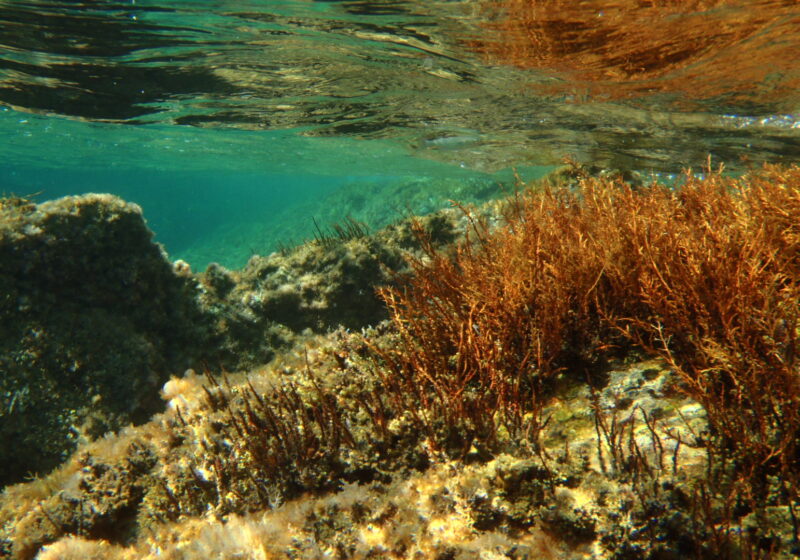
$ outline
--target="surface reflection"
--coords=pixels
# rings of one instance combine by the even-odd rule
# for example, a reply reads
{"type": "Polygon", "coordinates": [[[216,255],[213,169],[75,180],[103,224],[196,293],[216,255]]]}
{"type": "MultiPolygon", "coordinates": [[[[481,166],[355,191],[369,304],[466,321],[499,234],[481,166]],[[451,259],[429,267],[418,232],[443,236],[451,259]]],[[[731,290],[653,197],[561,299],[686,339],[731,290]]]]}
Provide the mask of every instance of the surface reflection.
{"type": "Polygon", "coordinates": [[[560,81],[535,84],[538,92],[573,94],[576,100],[615,100],[660,94],[685,110],[708,109],[721,102],[751,111],[774,112],[794,109],[800,78],[796,62],[800,53],[800,17],[796,1],[684,0],[484,0],[482,29],[489,32],[466,42],[470,47],[480,52],[492,63],[509,64],[520,68],[547,70],[560,81]]]}
{"type": "MultiPolygon", "coordinates": [[[[114,145],[133,137],[131,124],[175,130],[283,131],[300,136],[385,141],[416,156],[482,171],[559,163],[565,155],[601,166],[671,171],[704,164],[709,154],[730,164],[745,156],[752,161],[796,161],[800,152],[800,66],[800,8],[794,1],[696,0],[461,0],[361,0],[339,1],[278,0],[129,0],[125,2],[80,2],[61,0],[0,0],[0,109],[116,124],[114,145]]],[[[23,119],[0,119],[0,134],[12,139],[6,145],[31,146],[23,119]]],[[[182,151],[176,135],[157,130],[165,149],[182,151]]],[[[86,144],[98,141],[97,128],[85,129],[86,144]]],[[[203,135],[201,146],[212,146],[215,135],[203,135]]],[[[252,151],[260,156],[263,147],[256,140],[252,151]]],[[[29,148],[38,159],[43,148],[29,148]]]]}

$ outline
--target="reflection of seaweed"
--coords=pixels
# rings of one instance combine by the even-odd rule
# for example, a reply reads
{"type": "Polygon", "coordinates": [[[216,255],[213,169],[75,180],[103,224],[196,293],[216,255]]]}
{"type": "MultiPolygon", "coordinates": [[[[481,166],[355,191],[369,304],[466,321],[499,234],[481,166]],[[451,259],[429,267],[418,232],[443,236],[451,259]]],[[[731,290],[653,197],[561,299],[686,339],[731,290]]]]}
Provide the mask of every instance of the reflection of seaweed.
{"type": "Polygon", "coordinates": [[[729,0],[684,0],[641,2],[634,0],[592,0],[581,2],[566,0],[484,0],[487,16],[482,28],[489,31],[469,42],[470,47],[485,54],[492,61],[572,75],[566,86],[560,84],[541,86],[554,92],[574,94],[576,81],[592,95],[604,98],[616,98],[660,92],[682,92],[685,98],[696,100],[725,95],[727,99],[750,92],[760,84],[769,82],[769,89],[760,93],[759,102],[792,99],[797,88],[794,66],[797,31],[796,5],[791,2],[733,2],[729,0]],[[783,74],[783,84],[766,78],[783,74]]]}

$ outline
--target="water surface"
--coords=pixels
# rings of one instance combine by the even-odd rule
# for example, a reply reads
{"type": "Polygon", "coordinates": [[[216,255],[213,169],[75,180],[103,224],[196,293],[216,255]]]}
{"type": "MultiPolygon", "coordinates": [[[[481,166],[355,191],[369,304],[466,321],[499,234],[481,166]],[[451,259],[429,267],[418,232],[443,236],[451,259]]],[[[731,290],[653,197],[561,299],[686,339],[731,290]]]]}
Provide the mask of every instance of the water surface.
{"type": "Polygon", "coordinates": [[[151,225],[172,256],[188,258],[199,268],[211,259],[239,267],[250,253],[272,251],[278,242],[311,236],[315,201],[328,210],[335,199],[340,216],[359,213],[347,201],[367,197],[376,206],[403,184],[413,185],[415,212],[446,202],[448,189],[459,181],[476,187],[463,197],[489,194],[486,185],[509,179],[512,166],[533,177],[568,157],[604,167],[668,174],[703,165],[709,156],[735,170],[763,162],[794,162],[800,152],[800,11],[795,2],[718,0],[570,2],[566,0],[374,1],[186,1],[66,2],[31,0],[0,2],[0,138],[3,145],[0,190],[51,196],[91,191],[112,191],[142,204],[151,225]],[[343,189],[358,196],[335,197],[343,189]],[[417,194],[428,187],[429,201],[417,194]]]}

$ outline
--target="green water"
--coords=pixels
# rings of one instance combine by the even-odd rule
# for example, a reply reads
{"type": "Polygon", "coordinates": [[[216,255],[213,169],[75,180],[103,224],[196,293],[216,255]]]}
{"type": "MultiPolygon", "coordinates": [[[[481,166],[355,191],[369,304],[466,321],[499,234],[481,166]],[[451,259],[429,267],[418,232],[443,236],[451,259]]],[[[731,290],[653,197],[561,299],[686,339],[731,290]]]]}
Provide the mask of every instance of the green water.
{"type": "MultiPolygon", "coordinates": [[[[27,114],[0,108],[0,128],[3,138],[5,164],[0,169],[0,191],[42,200],[86,192],[111,192],[140,205],[151,229],[173,259],[182,258],[201,270],[211,261],[233,268],[243,266],[252,254],[263,254],[314,237],[316,226],[338,222],[349,216],[375,228],[409,213],[428,213],[448,204],[449,200],[477,201],[502,194],[499,184],[511,182],[510,171],[489,174],[446,163],[415,157],[399,143],[378,140],[366,141],[348,138],[306,138],[291,131],[264,131],[218,130],[159,124],[143,126],[82,122],[59,117],[27,114]]],[[[538,177],[551,168],[531,166],[519,169],[526,178],[538,177]]]]}
{"type": "MultiPolygon", "coordinates": [[[[428,212],[453,200],[476,201],[499,195],[516,168],[526,179],[540,176],[567,156],[598,166],[665,174],[703,165],[709,155],[733,168],[763,162],[795,162],[800,154],[800,96],[791,93],[776,99],[766,94],[798,78],[791,70],[776,71],[743,93],[688,100],[686,91],[609,100],[608,96],[585,96],[577,81],[574,94],[563,94],[572,79],[557,68],[525,68],[485,59],[469,42],[488,33],[479,1],[233,1],[189,0],[174,3],[152,0],[86,3],[41,1],[0,1],[0,190],[43,199],[87,192],[113,192],[141,205],[151,228],[173,259],[183,258],[200,270],[212,261],[239,268],[250,256],[314,236],[313,220],[327,224],[351,216],[377,227],[407,212],[428,212]],[[559,83],[559,93],[546,94],[540,87],[559,83]]],[[[753,38],[779,27],[783,44],[798,44],[797,10],[789,7],[752,33],[753,38]]],[[[750,41],[724,48],[757,49],[767,65],[773,52],[750,41]]],[[[722,64],[713,52],[694,65],[722,64]]]]}

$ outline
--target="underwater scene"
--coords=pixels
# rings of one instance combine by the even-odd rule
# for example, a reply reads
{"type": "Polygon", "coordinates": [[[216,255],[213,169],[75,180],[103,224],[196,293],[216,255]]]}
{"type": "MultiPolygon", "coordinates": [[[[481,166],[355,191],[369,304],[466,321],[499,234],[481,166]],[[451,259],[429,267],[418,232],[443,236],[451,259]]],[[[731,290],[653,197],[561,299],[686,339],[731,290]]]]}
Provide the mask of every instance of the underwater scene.
{"type": "Polygon", "coordinates": [[[639,560],[796,558],[800,547],[800,4],[784,0],[260,0],[0,0],[0,559],[568,559],[639,560]]]}

